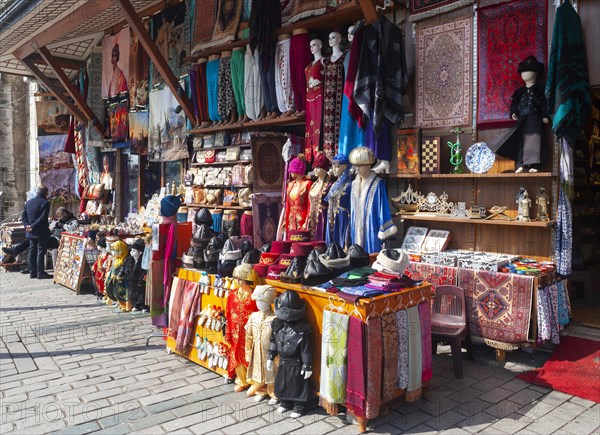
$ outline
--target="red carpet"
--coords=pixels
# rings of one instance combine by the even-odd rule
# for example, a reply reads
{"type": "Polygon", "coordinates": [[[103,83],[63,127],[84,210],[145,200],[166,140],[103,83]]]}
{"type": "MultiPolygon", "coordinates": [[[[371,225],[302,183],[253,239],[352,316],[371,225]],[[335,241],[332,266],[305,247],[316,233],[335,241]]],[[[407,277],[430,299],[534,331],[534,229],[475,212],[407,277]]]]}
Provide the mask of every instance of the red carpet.
{"type": "Polygon", "coordinates": [[[518,375],[519,378],[528,382],[551,388],[558,391],[600,403],[600,342],[568,336],[563,336],[559,345],[552,356],[541,368],[518,375]]]}

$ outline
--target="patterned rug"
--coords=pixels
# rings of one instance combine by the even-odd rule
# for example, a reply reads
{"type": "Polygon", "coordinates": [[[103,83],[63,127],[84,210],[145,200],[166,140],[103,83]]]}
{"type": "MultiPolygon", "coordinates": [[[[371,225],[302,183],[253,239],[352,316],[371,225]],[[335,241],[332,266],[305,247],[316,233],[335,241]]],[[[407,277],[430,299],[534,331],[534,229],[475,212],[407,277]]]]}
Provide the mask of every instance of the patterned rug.
{"type": "Polygon", "coordinates": [[[222,0],[218,2],[216,18],[211,40],[211,45],[215,45],[234,40],[236,35],[241,18],[244,2],[243,0],[222,0]]]}
{"type": "Polygon", "coordinates": [[[203,0],[194,2],[194,19],[193,24],[192,45],[193,47],[192,52],[197,49],[196,45],[207,43],[211,38],[215,21],[217,0],[203,0]]]}
{"type": "MultiPolygon", "coordinates": [[[[283,22],[284,16],[282,14],[282,23],[283,25],[296,22],[304,19],[323,14],[327,10],[328,2],[327,0],[291,0],[292,5],[289,14],[289,19],[286,15],[287,22],[283,22]]],[[[282,13],[286,12],[282,6],[282,13]]]]}
{"type": "Polygon", "coordinates": [[[410,6],[411,20],[414,21],[428,17],[441,14],[458,8],[474,2],[474,0],[410,0],[410,6]]]}
{"type": "Polygon", "coordinates": [[[472,18],[465,18],[457,21],[441,25],[429,26],[425,23],[417,26],[417,123],[419,127],[430,128],[451,127],[461,125],[469,125],[471,121],[472,103],[471,92],[472,48],[472,18]]]}
{"type": "Polygon", "coordinates": [[[458,268],[454,267],[435,265],[424,263],[415,262],[411,261],[404,273],[412,279],[415,280],[422,280],[426,281],[432,285],[432,293],[435,293],[436,286],[445,285],[457,285],[458,268]]]}
{"type": "Polygon", "coordinates": [[[499,4],[484,8],[478,9],[478,108],[477,123],[479,128],[502,128],[511,124],[509,109],[512,93],[524,84],[517,70],[518,64],[528,56],[533,55],[541,62],[546,63],[546,0],[516,0],[511,2],[499,4]]]}
{"type": "Polygon", "coordinates": [[[253,229],[254,233],[253,238],[255,247],[260,248],[265,244],[270,243],[276,239],[278,224],[282,207],[282,199],[280,193],[267,193],[263,194],[255,194],[252,196],[253,224],[253,229]]]}
{"type": "Polygon", "coordinates": [[[511,343],[515,344],[527,342],[529,329],[532,303],[534,277],[511,274],[459,268],[458,285],[465,290],[467,313],[471,334],[476,337],[501,343],[511,343]]]}
{"type": "Polygon", "coordinates": [[[284,163],[281,157],[283,146],[286,143],[287,136],[269,133],[256,133],[251,136],[252,152],[252,170],[254,177],[253,186],[255,192],[274,192],[281,191],[281,187],[283,183],[284,163]]]}

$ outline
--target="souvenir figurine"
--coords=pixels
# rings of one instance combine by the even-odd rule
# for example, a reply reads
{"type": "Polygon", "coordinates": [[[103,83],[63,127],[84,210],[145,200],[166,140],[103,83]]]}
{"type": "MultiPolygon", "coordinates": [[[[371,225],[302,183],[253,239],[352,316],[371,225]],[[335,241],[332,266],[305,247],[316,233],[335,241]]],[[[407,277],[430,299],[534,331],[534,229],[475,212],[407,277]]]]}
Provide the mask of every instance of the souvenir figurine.
{"type": "Polygon", "coordinates": [[[102,301],[106,304],[112,304],[112,300],[106,295],[105,288],[105,283],[108,272],[110,269],[112,260],[112,256],[108,252],[106,239],[103,237],[99,237],[96,244],[100,251],[100,252],[96,261],[92,267],[92,270],[99,294],[102,295],[102,301]]]}
{"type": "Polygon", "coordinates": [[[537,209],[537,216],[536,220],[541,221],[548,221],[549,219],[548,207],[549,203],[549,196],[546,194],[545,187],[542,186],[536,199],[537,209]]]}
{"type": "Polygon", "coordinates": [[[382,243],[397,232],[397,228],[392,221],[385,184],[371,168],[375,160],[374,152],[368,147],[357,147],[350,152],[349,161],[356,168],[357,176],[352,183],[351,206],[351,218],[350,223],[351,227],[352,243],[361,245],[369,253],[379,252],[382,247],[382,243]]]}
{"type": "Polygon", "coordinates": [[[248,380],[247,372],[248,364],[246,360],[246,331],[245,327],[251,314],[258,311],[257,304],[251,297],[256,277],[252,266],[248,264],[243,264],[235,268],[233,272],[233,276],[236,280],[239,287],[235,291],[231,291],[227,297],[226,314],[227,324],[226,328],[225,341],[229,347],[228,368],[227,366],[229,380],[235,378],[235,383],[234,392],[240,392],[251,386],[248,380]]]}
{"type": "Polygon", "coordinates": [[[525,222],[531,222],[530,213],[531,199],[529,199],[529,195],[527,190],[525,190],[521,199],[518,206],[519,208],[518,215],[516,219],[525,222]]]}
{"type": "Polygon", "coordinates": [[[280,405],[276,412],[282,413],[293,409],[291,418],[298,418],[303,414],[309,397],[309,389],[308,380],[312,374],[312,354],[311,347],[312,327],[303,319],[306,308],[305,303],[295,291],[287,290],[275,300],[275,318],[270,326],[272,330],[269,348],[269,354],[267,364],[267,370],[274,370],[274,359],[279,355],[279,365],[275,382],[275,394],[280,401],[280,405]]]}
{"type": "Polygon", "coordinates": [[[517,121],[514,127],[498,138],[490,148],[495,153],[516,162],[516,174],[527,170],[531,172],[538,172],[540,166],[543,162],[546,146],[543,126],[549,123],[548,106],[544,93],[545,85],[537,79],[543,75],[544,65],[533,56],[529,56],[518,65],[518,70],[525,85],[517,89],[511,97],[510,114],[512,119],[517,121]]]}
{"type": "Polygon", "coordinates": [[[272,322],[275,318],[271,305],[276,297],[276,292],[275,288],[269,285],[258,285],[250,296],[256,303],[259,310],[251,314],[245,327],[246,333],[245,349],[246,351],[246,362],[248,363],[247,380],[252,384],[247,393],[248,396],[255,395],[255,400],[260,401],[268,395],[270,398],[269,403],[271,406],[279,402],[274,392],[275,372],[271,370],[266,370],[266,365],[271,335],[271,326],[272,322]]]}
{"type": "Polygon", "coordinates": [[[131,245],[130,253],[135,262],[130,277],[128,303],[130,303],[132,307],[131,312],[142,312],[147,309],[145,302],[146,277],[147,273],[142,267],[142,255],[145,249],[145,243],[142,239],[138,239],[131,245]]]}

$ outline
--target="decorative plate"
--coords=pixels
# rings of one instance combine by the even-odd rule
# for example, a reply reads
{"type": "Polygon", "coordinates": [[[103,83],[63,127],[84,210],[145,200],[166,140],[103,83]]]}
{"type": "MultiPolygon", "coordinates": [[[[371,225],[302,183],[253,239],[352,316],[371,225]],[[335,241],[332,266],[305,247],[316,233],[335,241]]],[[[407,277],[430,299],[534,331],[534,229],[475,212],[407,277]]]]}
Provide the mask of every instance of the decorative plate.
{"type": "Polygon", "coordinates": [[[493,166],[495,159],[495,153],[490,150],[484,142],[480,142],[472,145],[467,151],[465,157],[465,162],[468,169],[473,173],[478,173],[478,174],[487,172],[493,166]]]}

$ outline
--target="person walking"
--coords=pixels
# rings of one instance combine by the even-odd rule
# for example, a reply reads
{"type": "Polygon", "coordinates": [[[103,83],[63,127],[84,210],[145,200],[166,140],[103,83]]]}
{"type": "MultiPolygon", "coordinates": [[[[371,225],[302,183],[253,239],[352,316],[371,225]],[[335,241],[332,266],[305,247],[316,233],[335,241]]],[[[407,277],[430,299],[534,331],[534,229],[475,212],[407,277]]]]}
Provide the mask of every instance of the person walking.
{"type": "Polygon", "coordinates": [[[47,199],[48,193],[47,187],[42,186],[37,189],[37,195],[26,203],[21,219],[25,227],[26,235],[29,240],[29,250],[28,261],[31,278],[44,279],[52,278],[45,271],[45,259],[50,233],[48,218],[50,209],[50,204],[47,199]]]}

